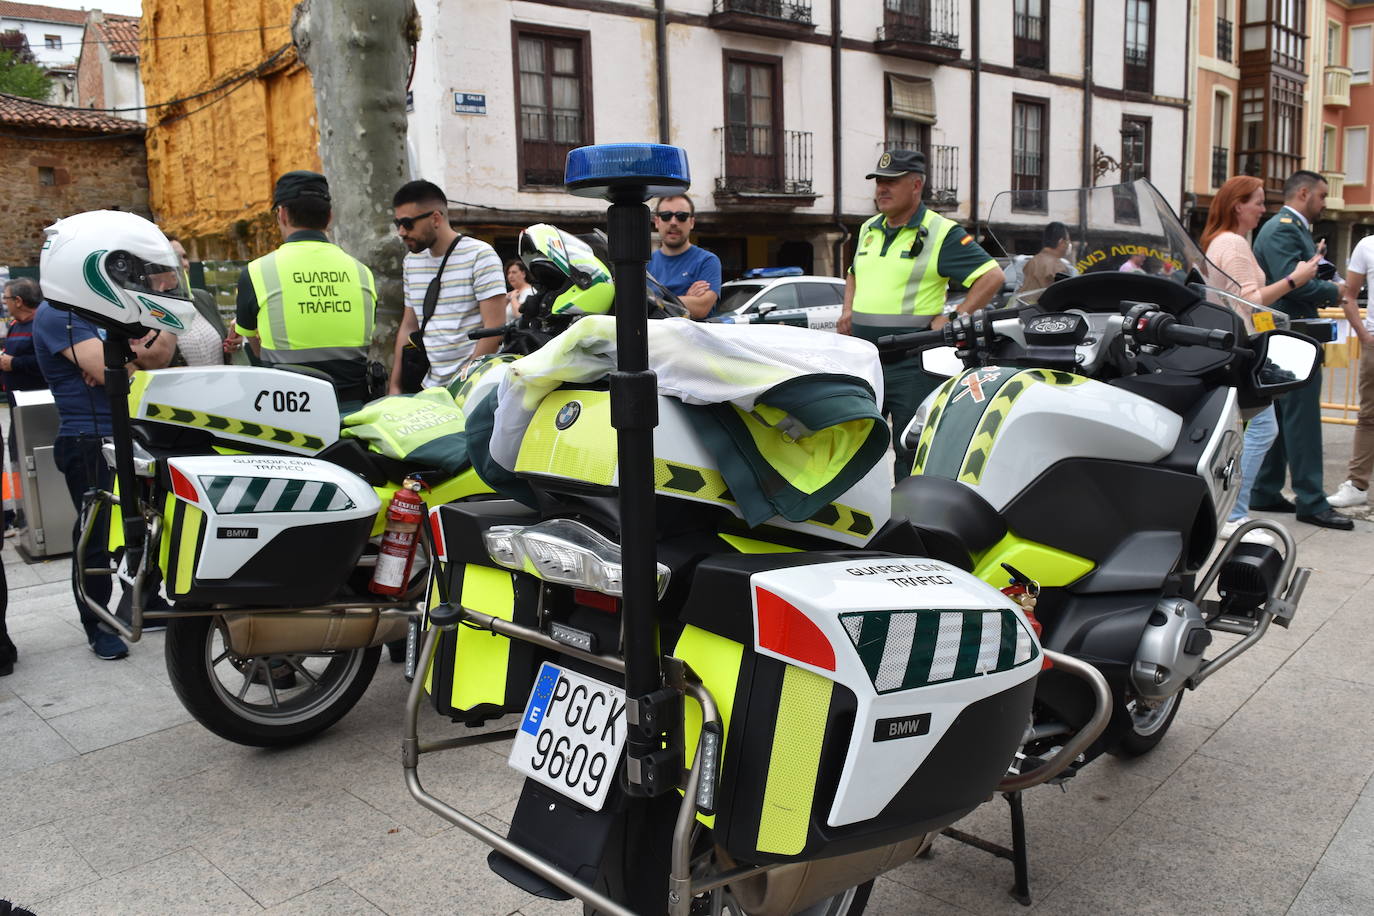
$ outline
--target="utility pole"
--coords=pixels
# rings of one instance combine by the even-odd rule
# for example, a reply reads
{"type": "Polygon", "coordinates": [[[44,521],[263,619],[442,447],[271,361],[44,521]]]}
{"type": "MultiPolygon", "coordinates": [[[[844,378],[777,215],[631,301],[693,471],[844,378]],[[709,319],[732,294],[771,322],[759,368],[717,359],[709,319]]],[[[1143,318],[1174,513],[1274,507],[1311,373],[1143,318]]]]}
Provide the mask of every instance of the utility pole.
{"type": "Polygon", "coordinates": [[[402,308],[401,261],[405,251],[392,227],[391,195],[409,178],[406,154],[406,85],[412,50],[419,35],[419,16],[412,1],[378,3],[371,0],[302,0],[293,13],[292,34],[301,60],[311,72],[315,96],[321,159],[333,200],[333,240],[373,270],[377,286],[377,313],[372,345],[374,357],[389,363],[402,308]]]}

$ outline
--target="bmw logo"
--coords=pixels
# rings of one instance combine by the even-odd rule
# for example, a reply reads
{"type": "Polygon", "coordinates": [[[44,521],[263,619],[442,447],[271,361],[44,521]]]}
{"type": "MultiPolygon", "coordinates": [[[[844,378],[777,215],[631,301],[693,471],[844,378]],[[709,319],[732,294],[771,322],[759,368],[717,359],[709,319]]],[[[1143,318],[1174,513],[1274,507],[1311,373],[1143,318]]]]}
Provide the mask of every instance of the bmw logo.
{"type": "Polygon", "coordinates": [[[558,430],[565,430],[575,423],[579,416],[582,408],[580,402],[574,400],[569,402],[562,407],[555,418],[555,425],[558,430]]]}

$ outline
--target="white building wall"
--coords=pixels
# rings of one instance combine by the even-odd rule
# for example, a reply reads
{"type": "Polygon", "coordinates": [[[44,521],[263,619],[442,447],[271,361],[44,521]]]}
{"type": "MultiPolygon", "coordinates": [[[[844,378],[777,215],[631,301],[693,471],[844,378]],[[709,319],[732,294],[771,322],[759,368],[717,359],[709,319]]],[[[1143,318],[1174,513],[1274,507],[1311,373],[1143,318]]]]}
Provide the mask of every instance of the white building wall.
{"type": "Polygon", "coordinates": [[[130,61],[107,61],[105,79],[107,107],[138,110],[126,110],[119,113],[119,117],[140,121],[146,121],[146,113],[142,108],[144,101],[143,87],[139,74],[138,64],[130,61]]]}
{"type": "Polygon", "coordinates": [[[79,56],[84,25],[78,24],[54,23],[0,16],[0,31],[18,30],[25,34],[37,63],[43,66],[73,65],[79,56]],[[57,50],[47,48],[45,41],[46,35],[58,35],[63,47],[57,50]]]}

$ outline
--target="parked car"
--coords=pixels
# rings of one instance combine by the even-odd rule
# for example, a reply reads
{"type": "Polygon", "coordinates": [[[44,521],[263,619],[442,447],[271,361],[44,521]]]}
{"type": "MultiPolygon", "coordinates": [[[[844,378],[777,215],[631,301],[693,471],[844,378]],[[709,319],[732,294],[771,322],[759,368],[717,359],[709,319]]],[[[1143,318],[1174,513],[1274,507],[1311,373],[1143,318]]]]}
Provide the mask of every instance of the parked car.
{"type": "Polygon", "coordinates": [[[724,283],[716,313],[710,320],[726,323],[780,323],[833,331],[841,311],[844,295],[845,281],[841,278],[804,275],[800,267],[759,268],[746,271],[740,279],[724,283]]]}

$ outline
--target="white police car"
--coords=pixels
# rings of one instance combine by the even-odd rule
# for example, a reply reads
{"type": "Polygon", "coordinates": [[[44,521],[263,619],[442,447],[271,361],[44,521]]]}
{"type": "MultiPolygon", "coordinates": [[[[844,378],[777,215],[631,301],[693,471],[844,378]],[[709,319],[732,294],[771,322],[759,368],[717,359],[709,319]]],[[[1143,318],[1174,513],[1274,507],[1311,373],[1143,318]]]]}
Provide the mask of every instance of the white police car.
{"type": "Polygon", "coordinates": [[[786,324],[834,332],[842,307],[845,283],[841,278],[804,275],[800,267],[755,268],[745,272],[740,279],[723,284],[719,303],[711,320],[724,323],[753,323],[786,324]]]}

